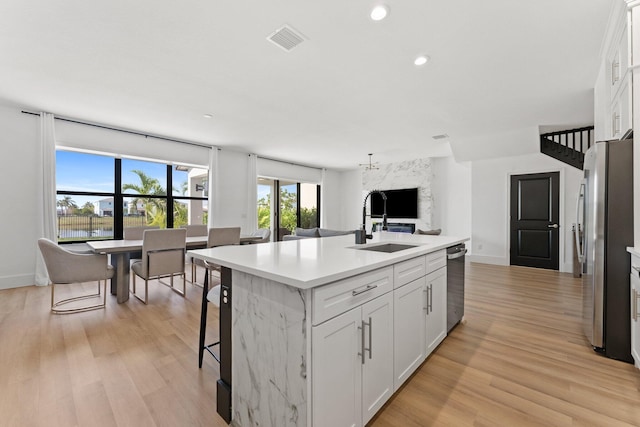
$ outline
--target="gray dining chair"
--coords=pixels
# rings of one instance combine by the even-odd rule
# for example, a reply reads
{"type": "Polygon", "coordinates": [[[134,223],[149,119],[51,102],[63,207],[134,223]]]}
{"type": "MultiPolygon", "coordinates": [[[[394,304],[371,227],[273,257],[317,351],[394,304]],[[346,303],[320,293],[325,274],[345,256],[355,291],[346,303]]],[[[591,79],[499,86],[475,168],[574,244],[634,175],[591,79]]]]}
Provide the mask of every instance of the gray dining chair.
{"type": "Polygon", "coordinates": [[[49,239],[42,238],[38,240],[39,248],[44,260],[51,285],[51,312],[58,314],[64,314],[87,311],[106,307],[106,288],[107,280],[113,278],[114,270],[112,266],[108,264],[107,254],[87,254],[68,251],[49,239]],[[55,301],[55,291],[56,285],[67,284],[74,284],[98,281],[97,293],[83,294],[55,301]],[[59,308],[73,302],[86,299],[100,297],[102,294],[102,301],[97,304],[75,306],[68,308],[59,308]],[[104,281],[103,289],[100,288],[100,281],[104,281]]]}
{"type": "Polygon", "coordinates": [[[187,225],[184,225],[179,228],[185,228],[187,232],[186,236],[189,237],[202,236],[206,236],[208,233],[208,226],[205,224],[191,224],[187,225]]]}
{"type": "MultiPolygon", "coordinates": [[[[154,230],[160,228],[157,226],[136,226],[132,227],[125,227],[123,230],[123,240],[143,240],[143,234],[145,230],[154,230]]],[[[131,260],[135,260],[140,259],[142,255],[141,250],[136,252],[131,252],[129,256],[131,260]]]]}
{"type": "Polygon", "coordinates": [[[186,229],[176,229],[145,230],[143,234],[142,258],[133,262],[131,266],[132,272],[132,288],[131,293],[146,305],[148,301],[148,280],[153,279],[158,279],[170,277],[170,285],[158,280],[159,282],[168,286],[174,291],[182,296],[186,296],[185,268],[186,238],[186,229]],[[136,276],[141,277],[145,281],[144,299],[137,295],[136,288],[136,276]],[[174,279],[175,275],[182,276],[183,287],[182,292],[174,287],[174,279]]]}
{"type": "MultiPolygon", "coordinates": [[[[203,224],[189,224],[191,225],[186,225],[179,227],[186,229],[186,237],[208,236],[208,226],[203,224]]],[[[194,258],[189,256],[189,263],[191,266],[191,283],[197,286],[201,286],[194,282],[195,272],[194,258]]]]}
{"type": "Polygon", "coordinates": [[[256,237],[260,237],[260,240],[256,240],[251,243],[266,243],[270,242],[271,230],[269,229],[264,228],[260,228],[252,233],[251,235],[256,237]]]}
{"type": "MultiPolygon", "coordinates": [[[[208,232],[207,247],[210,248],[218,246],[233,245],[240,245],[240,237],[241,227],[213,227],[215,228],[210,228],[208,232]]],[[[202,260],[195,258],[192,263],[192,283],[196,284],[197,277],[196,270],[196,266],[201,266],[206,268],[208,274],[212,274],[213,271],[219,271],[219,267],[211,265],[209,269],[202,260]]]]}

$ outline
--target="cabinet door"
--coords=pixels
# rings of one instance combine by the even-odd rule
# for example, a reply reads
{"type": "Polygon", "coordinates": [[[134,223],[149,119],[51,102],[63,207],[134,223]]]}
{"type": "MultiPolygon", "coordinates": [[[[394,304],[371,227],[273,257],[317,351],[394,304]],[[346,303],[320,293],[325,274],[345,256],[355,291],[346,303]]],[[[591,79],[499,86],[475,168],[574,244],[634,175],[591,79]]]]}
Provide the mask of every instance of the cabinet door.
{"type": "Polygon", "coordinates": [[[384,404],[394,392],[393,361],[393,293],[388,293],[367,303],[362,306],[362,325],[364,333],[365,357],[362,366],[362,400],[363,424],[367,423],[384,404]]]}
{"type": "Polygon", "coordinates": [[[424,312],[426,308],[425,276],[394,290],[394,391],[398,389],[404,382],[418,367],[425,360],[425,316],[424,312]]]}
{"type": "Polygon", "coordinates": [[[426,315],[426,357],[432,352],[446,336],[447,310],[447,302],[446,298],[447,284],[446,267],[437,270],[431,273],[426,276],[426,285],[427,307],[425,311],[426,315]]]}
{"type": "Polygon", "coordinates": [[[357,354],[361,351],[362,341],[362,335],[359,330],[362,310],[358,307],[328,321],[312,328],[312,414],[314,426],[332,426],[341,427],[362,425],[362,399],[361,392],[362,378],[361,357],[357,354]]]}
{"type": "Polygon", "coordinates": [[[640,279],[638,276],[638,272],[632,270],[630,281],[631,285],[631,351],[636,367],[640,368],[640,305],[640,279]]]}

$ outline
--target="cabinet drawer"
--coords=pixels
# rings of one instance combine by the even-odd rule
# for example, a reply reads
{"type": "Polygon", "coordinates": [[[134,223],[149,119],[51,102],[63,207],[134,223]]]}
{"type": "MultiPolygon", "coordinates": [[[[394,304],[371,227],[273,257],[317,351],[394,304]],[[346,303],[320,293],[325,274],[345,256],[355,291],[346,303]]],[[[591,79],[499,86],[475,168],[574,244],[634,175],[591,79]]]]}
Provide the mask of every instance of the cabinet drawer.
{"type": "Polygon", "coordinates": [[[317,325],[327,320],[362,304],[393,289],[393,267],[390,266],[339,281],[314,289],[312,293],[313,315],[312,324],[317,325]]]}
{"type": "Polygon", "coordinates": [[[446,249],[443,249],[438,251],[430,253],[426,255],[426,274],[430,273],[438,269],[446,266],[447,262],[446,249]]]}
{"type": "Polygon", "coordinates": [[[393,268],[394,270],[394,289],[398,288],[413,281],[414,280],[423,276],[426,274],[426,256],[420,256],[415,258],[395,264],[393,268]]]}

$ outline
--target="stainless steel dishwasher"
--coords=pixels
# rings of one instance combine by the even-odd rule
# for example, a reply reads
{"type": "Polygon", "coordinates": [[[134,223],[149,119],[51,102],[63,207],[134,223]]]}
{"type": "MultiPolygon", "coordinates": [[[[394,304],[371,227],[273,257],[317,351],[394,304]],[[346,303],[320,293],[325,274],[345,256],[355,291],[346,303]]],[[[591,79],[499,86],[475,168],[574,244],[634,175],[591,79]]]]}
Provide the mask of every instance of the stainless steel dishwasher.
{"type": "Polygon", "coordinates": [[[447,331],[450,332],[462,319],[464,315],[464,292],[465,270],[465,255],[467,251],[464,243],[447,248],[447,331]]]}

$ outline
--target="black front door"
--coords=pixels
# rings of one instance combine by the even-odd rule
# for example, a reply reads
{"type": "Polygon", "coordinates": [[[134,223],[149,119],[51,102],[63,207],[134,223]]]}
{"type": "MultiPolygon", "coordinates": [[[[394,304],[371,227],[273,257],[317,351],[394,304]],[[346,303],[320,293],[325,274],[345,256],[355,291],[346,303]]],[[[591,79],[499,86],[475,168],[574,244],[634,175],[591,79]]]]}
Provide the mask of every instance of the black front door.
{"type": "Polygon", "coordinates": [[[552,172],[548,173],[542,173],[511,176],[510,203],[510,264],[558,270],[559,262],[559,172],[552,172]]]}

